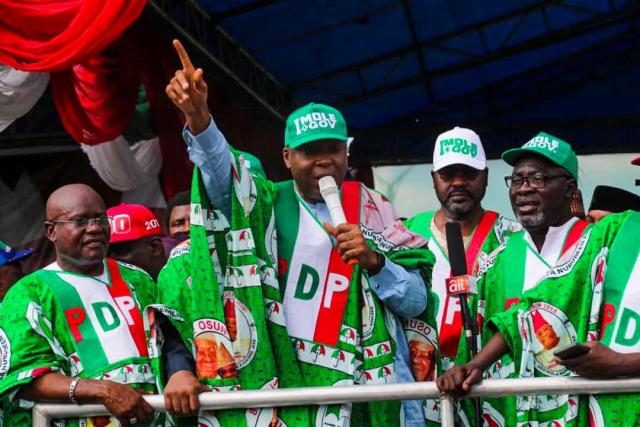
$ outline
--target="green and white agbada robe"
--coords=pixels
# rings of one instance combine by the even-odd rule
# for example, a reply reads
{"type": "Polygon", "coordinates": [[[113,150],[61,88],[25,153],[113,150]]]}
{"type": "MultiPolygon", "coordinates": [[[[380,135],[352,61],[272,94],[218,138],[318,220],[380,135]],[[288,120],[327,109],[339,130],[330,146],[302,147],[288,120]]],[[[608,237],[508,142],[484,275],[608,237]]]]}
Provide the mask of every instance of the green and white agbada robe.
{"type": "MultiPolygon", "coordinates": [[[[446,279],[451,276],[451,268],[444,234],[439,232],[434,223],[435,211],[427,211],[419,214],[404,222],[409,229],[425,237],[428,241],[428,248],[433,252],[435,259],[431,282],[433,296],[430,300],[437,324],[437,331],[438,341],[441,357],[438,368],[432,377],[424,380],[433,380],[440,374],[452,366],[458,353],[460,339],[462,331],[462,320],[459,299],[449,297],[446,290],[446,279]]],[[[512,233],[521,229],[520,225],[493,211],[485,211],[472,235],[465,243],[465,248],[468,274],[476,275],[480,264],[486,260],[488,256],[507,240],[512,233]]],[[[438,423],[441,418],[439,407],[437,400],[425,400],[425,418],[432,423],[438,423]]],[[[407,322],[405,329],[409,340],[418,333],[412,322],[407,322]]],[[[428,335],[423,333],[419,335],[428,335]]]]}
{"type": "MultiPolygon", "coordinates": [[[[159,367],[157,361],[155,323],[153,311],[144,309],[155,301],[156,287],[149,275],[136,267],[107,259],[104,273],[98,277],[63,271],[54,263],[23,278],[11,288],[4,300],[0,314],[0,393],[2,397],[4,426],[31,426],[31,407],[34,403],[15,398],[18,388],[45,374],[54,372],[73,377],[110,380],[153,392],[159,391],[159,367]]],[[[55,424],[71,427],[96,425],[97,419],[93,418],[68,419],[55,424]]],[[[157,426],[164,425],[160,415],[152,425],[157,426]]],[[[115,419],[111,419],[112,426],[120,425],[115,419]]]]}
{"type": "MultiPolygon", "coordinates": [[[[193,348],[198,378],[214,391],[227,392],[238,390],[271,389],[302,386],[295,356],[286,331],[281,297],[276,276],[276,249],[272,199],[266,190],[262,178],[250,174],[242,156],[232,166],[232,212],[229,220],[209,202],[198,169],[194,171],[191,195],[191,220],[190,243],[178,246],[173,250],[168,263],[161,272],[158,281],[160,302],[178,315],[171,319],[189,348],[193,348]]],[[[230,426],[310,426],[308,407],[296,408],[268,408],[209,411],[202,411],[198,420],[199,425],[230,426]]],[[[179,425],[193,425],[194,420],[178,420],[179,425]]]]}
{"type": "MultiPolygon", "coordinates": [[[[284,307],[288,331],[295,348],[302,375],[299,381],[306,386],[395,383],[394,367],[396,318],[371,289],[368,274],[358,266],[350,266],[344,263],[332,239],[296,191],[293,180],[272,185],[271,190],[275,195],[276,227],[278,235],[279,281],[284,297],[284,307]]],[[[429,283],[433,257],[426,247],[426,240],[417,234],[410,232],[396,217],[394,208],[386,199],[359,183],[345,181],[340,192],[347,222],[359,225],[370,247],[405,268],[420,270],[425,283],[429,283]]],[[[345,425],[393,426],[401,424],[401,403],[391,402],[321,406],[315,409],[311,420],[318,426],[345,425]]],[[[420,319],[414,319],[434,330],[434,318],[428,310],[420,319]]]]}
{"type": "MultiPolygon", "coordinates": [[[[543,247],[538,251],[529,234],[523,230],[511,234],[509,240],[499,247],[481,262],[478,272],[478,294],[471,297],[470,302],[471,313],[477,318],[481,333],[480,340],[480,349],[492,338],[493,331],[483,327],[485,320],[508,309],[512,305],[517,303],[524,292],[535,287],[538,283],[557,262],[563,254],[571,253],[587,225],[585,221],[572,218],[559,227],[551,227],[547,233],[543,247]]],[[[487,398],[482,401],[484,419],[492,425],[503,426],[515,425],[515,397],[504,398],[487,398]]],[[[506,355],[486,370],[485,377],[489,379],[497,379],[512,378],[516,376],[515,366],[511,357],[506,355]]],[[[469,360],[467,343],[464,339],[460,341],[460,349],[457,362],[464,363],[469,360]]],[[[466,416],[461,414],[463,424],[473,424],[473,410],[469,402],[465,402],[466,416]]]]}
{"type": "MultiPolygon", "coordinates": [[[[429,211],[417,215],[404,222],[409,229],[421,235],[429,241],[428,246],[435,256],[435,262],[432,275],[432,291],[435,295],[434,302],[437,307],[437,321],[440,349],[442,356],[442,366],[445,370],[451,367],[458,352],[458,347],[462,330],[462,323],[460,307],[458,298],[451,298],[447,295],[445,282],[451,275],[451,269],[444,235],[437,230],[433,219],[436,211],[429,211]]],[[[485,211],[469,240],[465,242],[465,248],[467,260],[467,269],[469,274],[475,276],[481,263],[485,261],[492,252],[505,242],[511,234],[521,229],[520,225],[493,211],[485,211]]]]}
{"type": "MultiPolygon", "coordinates": [[[[585,232],[572,253],[567,253],[536,287],[525,293],[520,301],[509,310],[491,317],[488,326],[500,332],[509,346],[518,376],[522,378],[573,375],[565,367],[554,362],[552,352],[559,347],[570,343],[599,340],[617,352],[640,352],[640,300],[637,288],[640,279],[640,246],[636,243],[640,230],[640,212],[611,214],[585,232]]],[[[640,421],[640,394],[623,394],[616,395],[582,396],[575,395],[529,396],[518,397],[515,411],[518,425],[563,426],[604,426],[637,425],[640,421]]]]}

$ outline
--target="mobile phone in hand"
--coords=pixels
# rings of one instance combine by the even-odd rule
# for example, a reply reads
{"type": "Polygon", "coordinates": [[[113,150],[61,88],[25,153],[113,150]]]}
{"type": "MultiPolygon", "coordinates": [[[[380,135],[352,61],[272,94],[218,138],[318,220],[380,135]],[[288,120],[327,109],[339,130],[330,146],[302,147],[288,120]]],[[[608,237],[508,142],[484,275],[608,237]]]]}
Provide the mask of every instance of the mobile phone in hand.
{"type": "Polygon", "coordinates": [[[561,359],[569,359],[573,358],[587,354],[591,350],[584,345],[577,343],[566,345],[558,349],[553,352],[554,356],[555,356],[561,359]]]}

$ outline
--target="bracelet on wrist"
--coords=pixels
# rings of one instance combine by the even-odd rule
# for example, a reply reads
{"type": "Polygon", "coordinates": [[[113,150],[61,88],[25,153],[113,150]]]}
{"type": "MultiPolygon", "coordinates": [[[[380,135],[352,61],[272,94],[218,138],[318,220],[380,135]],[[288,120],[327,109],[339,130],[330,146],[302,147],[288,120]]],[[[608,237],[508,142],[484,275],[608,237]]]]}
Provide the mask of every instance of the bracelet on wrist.
{"type": "Polygon", "coordinates": [[[76,396],[76,389],[80,380],[80,378],[73,378],[69,386],[68,394],[69,400],[73,403],[77,404],[78,402],[76,396]]]}

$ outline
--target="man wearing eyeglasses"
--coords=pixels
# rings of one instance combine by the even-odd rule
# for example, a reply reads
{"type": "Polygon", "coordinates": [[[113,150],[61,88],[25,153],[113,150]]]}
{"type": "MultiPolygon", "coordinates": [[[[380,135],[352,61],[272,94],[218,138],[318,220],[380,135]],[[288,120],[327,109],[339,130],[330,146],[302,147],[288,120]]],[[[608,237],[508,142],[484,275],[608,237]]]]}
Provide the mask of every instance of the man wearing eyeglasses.
{"type": "MultiPolygon", "coordinates": [[[[156,292],[155,285],[150,276],[139,268],[106,258],[110,231],[110,225],[102,198],[91,188],[83,184],[71,184],[54,191],[47,201],[45,229],[47,237],[55,245],[56,261],[22,279],[11,288],[3,302],[0,324],[0,394],[5,397],[4,420],[6,426],[31,425],[31,411],[24,409],[23,401],[57,401],[79,403],[101,403],[123,426],[138,425],[157,425],[158,421],[152,424],[153,410],[141,395],[157,391],[159,373],[153,369],[152,358],[155,353],[155,335],[150,331],[158,324],[156,315],[144,309],[155,302],[156,292]],[[150,326],[145,328],[145,316],[150,326]]],[[[80,425],[108,425],[109,416],[80,420],[80,425]]],[[[193,374],[183,370],[170,375],[169,386],[186,373],[198,383],[193,374]]]]}
{"type": "Polygon", "coordinates": [[[475,275],[479,262],[504,242],[512,232],[519,230],[519,225],[495,212],[483,209],[481,202],[484,197],[487,185],[488,173],[483,145],[477,133],[470,129],[456,127],[441,134],[437,138],[434,149],[432,178],[436,195],[441,205],[440,209],[421,213],[406,221],[409,228],[419,233],[429,240],[429,249],[437,256],[432,275],[432,289],[438,296],[437,318],[438,326],[438,335],[444,370],[450,366],[456,356],[462,328],[459,298],[449,298],[446,291],[445,281],[451,274],[445,231],[445,225],[449,222],[456,222],[460,224],[466,249],[469,274],[475,275]]]}
{"type": "MultiPolygon", "coordinates": [[[[456,127],[441,134],[437,137],[434,149],[432,178],[436,195],[441,205],[440,209],[421,213],[406,221],[408,228],[424,236],[428,241],[428,247],[434,253],[436,260],[432,274],[432,291],[437,295],[435,311],[438,330],[438,342],[441,356],[440,365],[445,370],[452,365],[457,355],[462,328],[460,300],[447,294],[445,280],[452,275],[445,233],[445,225],[449,222],[455,222],[460,224],[465,246],[469,274],[476,275],[479,263],[504,242],[511,233],[520,229],[518,224],[493,211],[485,210],[480,203],[484,197],[488,180],[485,152],[480,138],[477,133],[470,129],[456,127]]],[[[438,407],[434,401],[427,401],[425,407],[425,415],[428,421],[438,422],[440,418],[438,407]]],[[[415,321],[407,321],[405,325],[405,331],[410,340],[416,335],[415,321]]],[[[421,377],[418,372],[413,372],[417,380],[421,377]]],[[[412,366],[419,366],[414,363],[412,353],[412,366]]]]}
{"type": "MultiPolygon", "coordinates": [[[[513,166],[512,174],[505,178],[513,211],[524,230],[514,234],[482,263],[478,272],[478,293],[470,302],[471,311],[476,313],[481,324],[482,343],[486,345],[493,332],[482,328],[483,321],[506,310],[518,302],[523,292],[533,288],[560,260],[571,256],[588,223],[573,216],[571,210],[572,197],[577,189],[578,163],[576,154],[568,143],[547,133],[541,132],[519,148],[508,150],[502,154],[503,160],[513,166]]],[[[553,370],[553,358],[549,350],[564,342],[564,335],[571,333],[555,326],[541,310],[533,332],[545,350],[540,356],[540,363],[553,370]]],[[[483,402],[484,417],[504,425],[515,425],[515,398],[489,398],[483,402]]],[[[515,367],[510,356],[505,356],[487,369],[487,377],[496,379],[515,376],[515,367]]],[[[467,360],[466,344],[462,341],[458,360],[467,360]]],[[[553,411],[555,403],[550,401],[541,407],[540,411],[553,411]]],[[[444,374],[445,378],[456,373],[458,366],[444,374]]]]}

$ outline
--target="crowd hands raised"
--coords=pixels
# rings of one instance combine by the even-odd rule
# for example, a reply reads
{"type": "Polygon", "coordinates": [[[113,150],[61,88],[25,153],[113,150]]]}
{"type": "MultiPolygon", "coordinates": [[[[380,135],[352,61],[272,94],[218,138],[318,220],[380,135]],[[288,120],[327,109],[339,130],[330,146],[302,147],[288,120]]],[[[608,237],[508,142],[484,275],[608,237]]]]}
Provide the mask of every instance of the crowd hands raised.
{"type": "MultiPolygon", "coordinates": [[[[194,187],[172,198],[163,225],[145,206],[124,204],[107,209],[101,197],[87,185],[75,184],[57,189],[47,200],[45,231],[56,250],[56,262],[21,279],[21,262],[31,254],[1,245],[0,292],[6,294],[0,310],[0,391],[3,397],[1,426],[29,425],[31,418],[24,401],[54,401],[103,404],[112,416],[80,420],[81,425],[218,425],[297,426],[326,425],[437,425],[441,418],[438,401],[373,402],[353,405],[237,411],[201,411],[198,396],[205,391],[435,381],[440,391],[462,397],[482,379],[578,375],[590,378],[634,377],[640,375],[640,307],[637,303],[640,257],[637,242],[640,220],[638,196],[612,187],[597,187],[589,214],[591,224],[571,210],[578,183],[578,160],[570,144],[544,131],[501,156],[514,170],[505,180],[516,221],[481,207],[489,177],[481,138],[470,129],[456,127],[437,136],[431,177],[440,208],[402,221],[389,201],[361,184],[347,181],[347,124],[338,110],[324,104],[310,104],[292,112],[286,123],[283,159],[294,180],[282,183],[268,181],[256,157],[232,148],[218,129],[207,105],[208,88],[202,68],[195,68],[180,41],[173,42],[182,66],[166,87],[166,94],[187,119],[183,135],[191,159],[198,168],[194,187]],[[464,339],[460,300],[447,289],[451,270],[445,224],[459,223],[466,253],[467,274],[477,280],[477,293],[465,295],[472,319],[478,323],[480,351],[472,356],[464,339]],[[346,222],[336,224],[318,186],[319,178],[331,176],[340,190],[346,222]],[[163,393],[168,415],[156,414],[142,396],[163,393]],[[563,356],[558,350],[581,342],[580,352],[563,356]]],[[[629,394],[621,401],[604,396],[554,396],[489,398],[477,408],[461,405],[457,415],[459,425],[561,425],[640,425],[640,400],[629,394]]]]}

